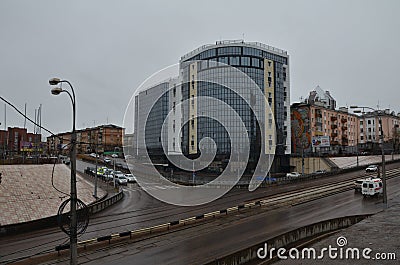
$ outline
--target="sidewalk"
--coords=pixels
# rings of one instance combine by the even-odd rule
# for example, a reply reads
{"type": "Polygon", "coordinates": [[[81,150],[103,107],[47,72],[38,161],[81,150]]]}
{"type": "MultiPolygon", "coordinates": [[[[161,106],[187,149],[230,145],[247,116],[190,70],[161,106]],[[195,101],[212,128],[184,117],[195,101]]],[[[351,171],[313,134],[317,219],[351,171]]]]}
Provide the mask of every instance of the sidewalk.
{"type": "MultiPolygon", "coordinates": [[[[0,185],[0,226],[30,221],[56,215],[61,202],[69,198],[70,188],[70,169],[63,164],[56,164],[54,174],[54,186],[58,189],[66,193],[66,194],[61,193],[52,187],[51,177],[53,164],[45,164],[43,165],[1,165],[0,170],[2,173],[2,182],[0,185]]],[[[77,184],[78,198],[87,204],[95,201],[93,194],[94,187],[92,183],[77,174],[77,184]]],[[[103,189],[98,189],[98,197],[103,197],[106,193],[103,189]]]]}
{"type": "MultiPolygon", "coordinates": [[[[340,168],[342,169],[347,168],[356,167],[357,165],[357,158],[356,156],[353,156],[349,157],[330,157],[328,158],[340,168]]],[[[360,166],[372,164],[380,164],[382,161],[382,156],[380,155],[375,155],[373,156],[359,156],[359,164],[360,166]]],[[[385,159],[386,161],[390,161],[400,159],[400,155],[396,154],[394,155],[385,155],[385,159]]]]}
{"type": "Polygon", "coordinates": [[[338,232],[314,244],[306,247],[315,249],[318,256],[323,248],[330,248],[328,247],[337,248],[336,254],[339,256],[334,259],[330,257],[328,251],[325,251],[323,259],[285,260],[281,260],[273,264],[282,265],[291,264],[313,264],[336,265],[351,264],[355,265],[374,264],[391,264],[389,265],[399,264],[400,258],[400,196],[389,201],[389,208],[366,219],[348,228],[338,232]],[[358,248],[360,259],[350,258],[346,258],[346,249],[350,254],[347,255],[351,257],[350,249],[358,248]],[[391,256],[391,260],[387,260],[378,259],[376,254],[388,257],[395,254],[395,261],[391,256]],[[367,248],[371,249],[371,252],[366,254],[370,259],[363,258],[362,252],[367,248]],[[342,259],[340,259],[340,249],[343,250],[342,259]]]}

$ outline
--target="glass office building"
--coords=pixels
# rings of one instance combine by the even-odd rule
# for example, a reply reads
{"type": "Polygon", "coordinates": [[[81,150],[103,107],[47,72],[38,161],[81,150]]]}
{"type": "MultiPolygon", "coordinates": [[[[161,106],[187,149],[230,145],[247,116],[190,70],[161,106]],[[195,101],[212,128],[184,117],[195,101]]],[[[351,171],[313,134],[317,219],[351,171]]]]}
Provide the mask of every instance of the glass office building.
{"type": "MultiPolygon", "coordinates": [[[[232,107],[240,116],[246,127],[250,143],[250,154],[249,167],[250,171],[257,161],[260,153],[268,150],[261,150],[260,126],[266,126],[266,138],[273,140],[275,156],[272,172],[287,172],[290,168],[290,121],[289,68],[287,52],[259,43],[249,43],[241,41],[222,41],[215,44],[203,46],[185,55],[181,59],[180,64],[183,84],[182,93],[184,99],[194,99],[205,96],[217,98],[232,107]],[[261,102],[267,99],[273,113],[276,130],[273,135],[268,133],[268,122],[272,121],[271,117],[265,117],[266,123],[258,121],[250,107],[241,96],[240,96],[225,86],[236,85],[235,82],[246,82],[234,75],[230,75],[225,65],[234,67],[244,73],[253,80],[262,91],[265,98],[254,98],[246,90],[247,83],[239,84],[242,88],[240,94],[251,101],[261,102]],[[223,77],[224,85],[202,80],[218,80],[223,77]]],[[[219,122],[209,118],[199,117],[184,125],[182,140],[182,150],[185,155],[194,156],[199,154],[199,141],[206,136],[214,140],[217,146],[217,157],[222,161],[228,159],[231,154],[231,142],[227,132],[219,122]]],[[[197,102],[189,102],[196,107],[192,114],[190,105],[184,115],[192,116],[200,115],[203,110],[215,107],[197,102]]],[[[263,104],[255,104],[259,106],[263,104]]]]}
{"type": "MultiPolygon", "coordinates": [[[[146,126],[146,147],[150,154],[156,150],[160,150],[161,137],[167,137],[169,154],[175,152],[178,145],[182,148],[178,151],[189,157],[193,158],[199,156],[200,152],[207,152],[207,148],[200,150],[199,143],[203,138],[208,137],[213,139],[217,148],[216,156],[213,162],[223,167],[224,163],[231,155],[231,141],[227,131],[220,123],[211,118],[201,116],[204,111],[219,111],[216,106],[196,99],[200,97],[210,97],[223,101],[238,113],[246,128],[250,146],[250,158],[247,167],[249,174],[255,165],[261,152],[269,152],[261,148],[260,126],[265,126],[266,131],[265,138],[275,148],[271,149],[275,155],[272,172],[288,172],[290,167],[291,139],[290,132],[290,106],[289,57],[287,52],[264,44],[241,41],[221,41],[214,44],[205,45],[181,57],[178,81],[179,86],[166,82],[163,86],[157,85],[148,90],[163,90],[164,96],[159,98],[152,110],[146,125],[135,121],[135,126],[146,126]],[[248,85],[245,80],[228,73],[231,66],[248,76],[250,81],[255,83],[262,92],[261,96],[256,96],[247,89],[248,85]],[[268,102],[273,114],[264,112],[264,116],[261,121],[257,119],[247,102],[256,102],[256,107],[268,102]],[[168,127],[167,135],[161,135],[161,125],[168,112],[171,112],[168,127]],[[231,90],[229,86],[239,87],[240,96],[231,90]],[[222,80],[223,84],[216,82],[209,82],[206,80],[222,80]],[[276,130],[268,130],[274,121],[276,130]],[[177,111],[176,106],[183,102],[184,102],[177,111]],[[182,130],[175,129],[182,126],[182,130]]],[[[144,90],[136,99],[136,113],[140,112],[140,106],[155,102],[152,96],[146,96],[144,90]]],[[[228,111],[219,115],[230,115],[228,111]]],[[[164,156],[164,162],[168,162],[164,156]]]]}

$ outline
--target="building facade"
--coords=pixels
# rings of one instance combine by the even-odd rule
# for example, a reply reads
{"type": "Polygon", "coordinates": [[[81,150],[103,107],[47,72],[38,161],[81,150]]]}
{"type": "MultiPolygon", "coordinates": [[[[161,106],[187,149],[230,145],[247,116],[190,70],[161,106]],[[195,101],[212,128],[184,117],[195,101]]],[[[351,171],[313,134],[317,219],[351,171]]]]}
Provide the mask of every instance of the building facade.
{"type": "Polygon", "coordinates": [[[382,128],[385,151],[389,152],[393,152],[397,153],[399,151],[400,129],[400,114],[396,114],[388,109],[384,110],[379,110],[371,112],[363,113],[360,117],[360,127],[359,138],[360,148],[364,151],[368,152],[377,153],[381,151],[378,145],[381,141],[380,137],[381,135],[381,126],[382,128]]]}
{"type": "Polygon", "coordinates": [[[382,127],[384,142],[384,149],[386,153],[398,152],[399,148],[400,130],[400,114],[397,115],[389,110],[376,111],[359,114],[349,113],[348,107],[341,107],[335,110],[336,102],[328,91],[323,91],[318,85],[315,90],[311,91],[309,97],[305,99],[303,103],[295,103],[291,106],[292,140],[292,152],[296,155],[327,155],[369,153],[380,153],[380,130],[381,126],[379,120],[382,119],[382,127]],[[329,140],[325,146],[318,146],[318,142],[319,136],[329,140]]]}
{"type": "MultiPolygon", "coordinates": [[[[290,106],[289,57],[286,51],[275,48],[259,43],[249,43],[242,41],[221,41],[213,44],[203,46],[181,57],[179,71],[179,76],[141,92],[135,98],[135,135],[138,144],[146,136],[145,146],[137,145],[137,154],[146,147],[149,153],[159,152],[161,148],[161,138],[165,137],[170,155],[176,153],[195,158],[200,155],[199,141],[206,137],[213,139],[217,147],[215,163],[225,161],[231,156],[231,143],[228,133],[221,124],[211,118],[200,116],[206,111],[219,111],[217,107],[197,100],[201,97],[210,97],[222,101],[235,110],[245,125],[250,143],[250,155],[249,170],[254,167],[261,152],[275,154],[272,172],[288,172],[290,167],[291,139],[290,106]],[[242,73],[246,74],[251,82],[255,83],[261,91],[262,96],[257,98],[246,89],[246,83],[238,84],[239,80],[229,75],[229,67],[234,68],[242,73]],[[269,117],[265,111],[262,121],[257,120],[251,108],[246,102],[257,101],[270,106],[272,112],[269,117]],[[163,96],[158,98],[145,125],[141,113],[156,100],[152,95],[155,90],[163,90],[163,96]],[[222,77],[225,84],[239,87],[242,97],[223,85],[213,82],[207,82],[202,80],[217,80],[222,77]],[[169,112],[167,135],[161,135],[161,125],[169,112]],[[261,151],[261,127],[265,129],[266,149],[261,151]],[[146,129],[145,136],[136,133],[144,125],[146,129]],[[271,129],[273,121],[276,130],[271,129]]],[[[230,115],[227,111],[219,115],[230,115]]],[[[201,152],[207,152],[206,148],[201,152]]],[[[234,117],[225,116],[229,119],[234,117]]]]}
{"type": "Polygon", "coordinates": [[[4,155],[10,156],[21,155],[32,155],[36,154],[38,155],[42,154],[44,145],[41,141],[41,134],[37,133],[29,133],[26,128],[12,127],[8,127],[8,130],[0,130],[0,146],[1,148],[0,153],[4,155]]]}
{"type": "Polygon", "coordinates": [[[360,128],[360,120],[359,116],[348,112],[348,108],[340,108],[336,110],[319,105],[313,105],[305,103],[297,103],[292,105],[291,109],[292,131],[292,153],[300,156],[303,152],[308,155],[314,154],[315,155],[334,154],[353,153],[357,152],[357,146],[360,128]],[[317,137],[327,137],[328,141],[327,145],[319,146],[316,142],[317,137]]]}
{"type": "MultiPolygon", "coordinates": [[[[76,147],[78,153],[88,153],[95,152],[99,153],[116,152],[122,152],[122,146],[123,128],[112,124],[102,125],[96,127],[79,130],[76,131],[77,135],[77,143],[76,147]]],[[[59,153],[64,154],[68,154],[70,147],[71,132],[66,132],[64,133],[59,133],[59,134],[47,137],[47,142],[48,150],[49,154],[55,155],[59,153]]]]}

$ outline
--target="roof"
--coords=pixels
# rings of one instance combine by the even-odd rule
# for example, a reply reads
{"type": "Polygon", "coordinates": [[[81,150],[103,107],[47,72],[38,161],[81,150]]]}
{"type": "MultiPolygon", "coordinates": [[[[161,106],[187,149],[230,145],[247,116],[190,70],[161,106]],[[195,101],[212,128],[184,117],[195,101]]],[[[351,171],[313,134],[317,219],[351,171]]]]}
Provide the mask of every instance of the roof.
{"type": "Polygon", "coordinates": [[[259,49],[272,53],[276,54],[281,56],[288,57],[287,51],[268,45],[258,42],[246,42],[243,40],[224,40],[222,41],[218,41],[217,40],[215,44],[209,44],[203,45],[196,49],[186,54],[181,57],[181,60],[185,60],[198,54],[206,50],[214,48],[225,47],[239,46],[250,47],[259,49]]]}

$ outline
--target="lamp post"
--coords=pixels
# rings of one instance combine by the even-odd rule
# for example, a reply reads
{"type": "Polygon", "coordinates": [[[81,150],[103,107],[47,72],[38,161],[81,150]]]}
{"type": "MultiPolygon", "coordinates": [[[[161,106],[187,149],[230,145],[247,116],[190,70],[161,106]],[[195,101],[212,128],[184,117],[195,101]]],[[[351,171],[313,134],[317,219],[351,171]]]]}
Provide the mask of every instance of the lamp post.
{"type": "Polygon", "coordinates": [[[71,216],[70,229],[70,264],[75,265],[77,264],[77,214],[76,210],[77,200],[76,175],[76,131],[75,127],[76,119],[76,106],[75,93],[73,87],[70,82],[66,80],[62,80],[58,78],[53,78],[49,80],[49,84],[53,86],[57,85],[61,83],[67,83],[72,91],[72,95],[68,90],[65,90],[60,87],[55,87],[50,90],[53,95],[58,95],[63,92],[67,93],[71,99],[73,111],[73,125],[71,139],[70,152],[71,174],[71,180],[70,203],[70,212],[71,216]]]}
{"type": "MultiPolygon", "coordinates": [[[[384,143],[383,129],[382,120],[380,113],[378,113],[378,116],[380,128],[380,140],[381,144],[382,164],[382,173],[383,193],[383,200],[384,208],[387,208],[387,191],[386,186],[387,188],[386,181],[386,177],[385,162],[384,143]]],[[[370,107],[360,106],[350,106],[351,109],[363,109],[362,113],[363,112],[364,114],[364,109],[369,109],[373,111],[378,111],[375,109],[370,107]]],[[[361,110],[354,110],[354,113],[361,113],[361,110]]]]}

